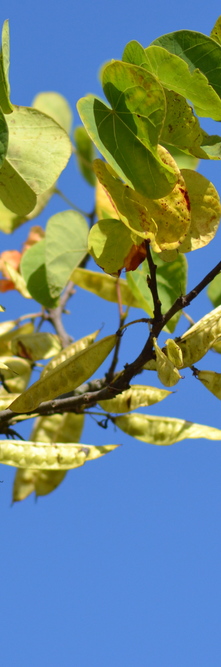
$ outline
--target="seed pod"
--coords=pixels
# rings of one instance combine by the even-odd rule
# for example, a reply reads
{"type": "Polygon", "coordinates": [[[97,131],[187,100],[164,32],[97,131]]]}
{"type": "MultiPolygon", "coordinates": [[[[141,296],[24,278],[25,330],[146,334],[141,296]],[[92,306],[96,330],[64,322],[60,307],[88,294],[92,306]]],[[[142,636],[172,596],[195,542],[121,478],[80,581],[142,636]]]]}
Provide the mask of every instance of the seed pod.
{"type": "Polygon", "coordinates": [[[44,378],[39,380],[22,394],[10,405],[10,409],[19,413],[25,413],[36,409],[42,401],[48,401],[62,394],[73,390],[87,380],[93,374],[106,358],[117,342],[117,335],[111,335],[91,345],[77,354],[72,358],[68,359],[46,374],[44,378]]]}
{"type": "Polygon", "coordinates": [[[123,413],[131,411],[139,407],[147,406],[152,405],[162,400],[168,396],[171,392],[153,387],[149,386],[137,385],[133,385],[127,390],[112,399],[98,402],[102,409],[110,413],[123,413]]]}
{"type": "Polygon", "coordinates": [[[207,371],[194,369],[194,375],[203,383],[205,387],[219,399],[221,400],[221,374],[211,371],[207,371]]]}
{"type": "Polygon", "coordinates": [[[176,343],[173,339],[168,339],[166,342],[166,353],[168,357],[169,360],[178,368],[182,368],[183,364],[183,357],[181,348],[176,343]]]}
{"type": "Polygon", "coordinates": [[[221,306],[219,306],[210,312],[195,324],[176,341],[177,345],[181,348],[183,356],[183,368],[193,365],[204,356],[213,345],[218,337],[221,335],[221,306]]]}
{"type": "Polygon", "coordinates": [[[45,444],[40,442],[36,443],[30,441],[16,440],[12,441],[6,440],[0,440],[0,463],[21,468],[31,468],[35,470],[66,470],[75,468],[81,466],[87,461],[95,459],[115,449],[120,445],[95,446],[79,444],[70,444],[56,443],[56,445],[45,444]]]}
{"type": "Polygon", "coordinates": [[[156,354],[156,359],[157,371],[159,379],[164,385],[169,387],[174,386],[178,382],[181,377],[178,370],[172,362],[171,362],[158,345],[156,340],[154,337],[153,343],[156,354]]]}
{"type": "Polygon", "coordinates": [[[112,418],[112,421],[122,430],[129,435],[137,439],[153,445],[171,445],[177,442],[188,439],[204,438],[210,440],[221,441],[221,430],[200,424],[194,423],[180,419],[172,418],[150,416],[137,413],[122,415],[112,418]]]}
{"type": "Polygon", "coordinates": [[[53,358],[44,368],[41,374],[41,379],[50,371],[57,367],[57,366],[73,356],[86,348],[93,343],[97,336],[100,330],[98,330],[74,342],[67,346],[58,353],[53,358]]]}

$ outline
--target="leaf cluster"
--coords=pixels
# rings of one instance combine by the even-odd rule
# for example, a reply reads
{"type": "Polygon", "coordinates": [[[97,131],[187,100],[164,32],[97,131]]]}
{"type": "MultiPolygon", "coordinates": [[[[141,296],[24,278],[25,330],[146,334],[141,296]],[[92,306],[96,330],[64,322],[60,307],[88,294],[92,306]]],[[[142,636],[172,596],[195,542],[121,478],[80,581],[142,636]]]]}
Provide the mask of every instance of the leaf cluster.
{"type": "Polygon", "coordinates": [[[16,290],[26,299],[35,299],[39,311],[0,323],[0,427],[3,438],[0,442],[0,462],[17,467],[12,500],[22,500],[30,494],[44,495],[57,488],[69,470],[116,449],[116,444],[101,446],[80,443],[85,418],[89,413],[95,417],[99,426],[107,427],[110,422],[132,437],[153,445],[169,445],[186,438],[221,439],[220,429],[167,417],[155,417],[135,411],[166,399],[182,376],[182,369],[191,368],[195,377],[220,400],[221,396],[221,373],[197,369],[195,364],[211,350],[221,353],[221,262],[187,293],[188,253],[198,251],[213,240],[219,226],[221,211],[219,195],[213,184],[196,170],[200,160],[221,160],[221,136],[206,134],[200,119],[221,120],[221,92],[220,79],[221,45],[219,18],[210,35],[185,30],[164,35],[145,48],[134,40],[126,44],[121,61],[113,60],[103,67],[101,78],[103,97],[88,95],[78,101],[77,108],[82,124],[72,132],[72,111],[66,99],[55,92],[37,94],[31,107],[21,107],[11,103],[9,79],[9,22],[3,25],[0,59],[0,230],[8,235],[25,222],[39,217],[53,195],[60,195],[68,206],[48,219],[45,229],[39,224],[32,227],[21,251],[7,251],[0,256],[0,291],[16,290]],[[117,305],[119,316],[119,330],[104,338],[96,330],[73,342],[63,325],[63,315],[67,302],[79,288],[117,305]],[[82,177],[94,191],[94,208],[87,213],[68,201],[58,187],[58,179],[73,154],[82,177]],[[171,338],[184,309],[206,286],[214,309],[178,337],[171,338]],[[141,350],[135,348],[134,359],[121,368],[120,352],[125,340],[125,329],[135,321],[126,321],[131,307],[138,309],[136,321],[146,324],[146,342],[141,350]],[[139,373],[145,378],[149,370],[155,371],[163,388],[133,382],[139,373]],[[25,442],[17,433],[19,423],[32,417],[36,418],[29,439],[25,442]],[[94,377],[101,365],[109,359],[104,377],[94,377]],[[163,330],[169,337],[162,348],[157,340],[163,330]],[[44,322],[53,327],[53,333],[40,330],[44,322]],[[33,383],[33,372],[38,365],[41,377],[33,383]]]}

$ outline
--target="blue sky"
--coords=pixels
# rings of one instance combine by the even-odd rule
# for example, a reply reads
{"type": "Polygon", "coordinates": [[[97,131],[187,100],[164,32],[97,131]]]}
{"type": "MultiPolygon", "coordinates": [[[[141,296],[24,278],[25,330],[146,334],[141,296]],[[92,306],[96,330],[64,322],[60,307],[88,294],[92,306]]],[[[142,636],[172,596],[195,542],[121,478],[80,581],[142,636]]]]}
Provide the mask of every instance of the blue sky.
{"type": "MultiPolygon", "coordinates": [[[[220,565],[221,543],[221,448],[218,442],[188,441],[166,448],[151,447],[114,430],[102,431],[90,418],[82,439],[93,444],[120,443],[124,445],[110,455],[70,473],[56,492],[35,502],[32,497],[10,508],[14,469],[1,466],[0,503],[1,538],[0,559],[0,660],[5,667],[163,667],[198,665],[205,667],[220,665],[221,653],[220,629],[221,573],[220,565]]],[[[125,45],[130,39],[137,39],[145,46],[162,33],[185,28],[209,33],[220,12],[218,1],[204,5],[188,0],[181,6],[175,1],[150,3],[140,0],[133,4],[112,0],[74,3],[69,0],[32,3],[2,0],[0,10],[1,23],[9,17],[11,33],[11,98],[15,104],[30,105],[34,96],[41,91],[56,90],[64,95],[72,106],[77,124],[76,101],[88,92],[100,93],[98,71],[101,64],[112,58],[120,58],[125,45]]],[[[181,388],[151,413],[175,416],[220,427],[220,403],[191,378],[191,372],[187,370],[181,388]]],[[[66,322],[69,331],[76,339],[104,323],[104,335],[115,331],[117,324],[116,308],[79,294],[73,305],[73,316],[66,322]]],[[[86,210],[92,207],[91,189],[83,184],[72,161],[61,178],[60,185],[65,194],[86,210]]],[[[190,289],[220,260],[220,233],[209,247],[190,258],[190,289]]],[[[134,347],[142,343],[144,334],[138,326],[136,331],[127,331],[123,363],[133,358],[134,347]]],[[[0,300],[6,307],[7,320],[20,314],[25,305],[17,294],[11,293],[0,300]]],[[[187,311],[196,319],[212,309],[204,293],[187,311]]],[[[217,163],[202,165],[201,172],[213,180],[220,193],[221,166],[217,163]]],[[[22,228],[11,237],[1,236],[2,249],[18,248],[26,231],[22,228]]],[[[55,197],[40,219],[44,225],[48,216],[63,208],[62,202],[55,197]]],[[[202,366],[219,370],[221,360],[211,354],[202,366]]]]}

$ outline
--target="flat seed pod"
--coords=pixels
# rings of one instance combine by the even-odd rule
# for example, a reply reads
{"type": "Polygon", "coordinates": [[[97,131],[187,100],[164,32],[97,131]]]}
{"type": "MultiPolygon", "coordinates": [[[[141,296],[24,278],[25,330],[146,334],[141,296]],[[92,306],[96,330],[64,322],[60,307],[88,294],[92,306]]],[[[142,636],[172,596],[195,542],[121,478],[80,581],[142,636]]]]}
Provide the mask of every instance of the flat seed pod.
{"type": "Polygon", "coordinates": [[[154,348],[156,353],[156,363],[158,376],[160,381],[166,386],[170,387],[175,385],[181,378],[177,368],[175,366],[164,353],[158,345],[156,339],[153,339],[154,348]]]}
{"type": "Polygon", "coordinates": [[[68,359],[51,371],[47,373],[44,378],[39,380],[28,389],[17,399],[10,406],[11,410],[20,413],[29,412],[36,409],[41,402],[50,400],[62,394],[73,390],[83,383],[93,374],[106,358],[116,344],[117,340],[117,335],[111,335],[104,338],[78,353],[72,358],[68,359]]]}
{"type": "Polygon", "coordinates": [[[178,339],[176,341],[182,351],[183,357],[183,368],[193,365],[204,356],[213,345],[221,333],[221,306],[219,306],[206,315],[194,325],[178,339]]]}
{"type": "Polygon", "coordinates": [[[19,333],[14,339],[11,344],[11,349],[13,354],[35,361],[42,359],[47,359],[51,357],[58,352],[61,348],[61,344],[58,336],[57,335],[45,332],[46,333],[40,333],[36,332],[32,334],[24,334],[19,336],[19,333]]]}
{"type": "MultiPolygon", "coordinates": [[[[84,422],[84,414],[76,414],[66,413],[65,415],[57,414],[47,417],[40,417],[35,420],[34,427],[30,437],[33,442],[42,442],[54,444],[62,438],[64,444],[73,441],[78,442],[80,438],[84,422]]],[[[13,488],[13,501],[18,501],[22,500],[35,491],[36,496],[48,494],[57,488],[66,476],[67,470],[31,470],[28,468],[18,468],[15,476],[13,488]]]]}
{"type": "Polygon", "coordinates": [[[164,390],[149,386],[138,385],[134,385],[130,387],[130,388],[114,398],[109,400],[101,401],[99,404],[103,409],[109,413],[123,413],[131,411],[139,407],[142,407],[152,405],[162,400],[168,396],[172,392],[164,390]]]}
{"type": "Polygon", "coordinates": [[[221,374],[211,371],[206,371],[194,369],[194,375],[203,383],[205,387],[219,399],[221,400],[221,374]]]}
{"type": "Polygon", "coordinates": [[[57,366],[73,356],[86,348],[93,343],[99,332],[98,330],[72,343],[68,346],[63,349],[57,354],[53,358],[50,362],[46,365],[41,374],[41,379],[50,371],[57,367],[57,366]]]}
{"type": "Polygon", "coordinates": [[[0,440],[0,463],[21,468],[31,468],[37,470],[66,470],[75,468],[83,465],[86,461],[95,459],[116,449],[119,445],[96,446],[79,444],[69,444],[57,443],[53,445],[40,442],[36,443],[31,441],[16,440],[12,441],[6,440],[0,440]]]}
{"type": "Polygon", "coordinates": [[[136,413],[128,415],[124,415],[113,418],[113,422],[122,430],[129,435],[139,440],[155,445],[171,445],[185,439],[192,439],[203,438],[216,441],[221,440],[221,430],[200,424],[194,423],[180,419],[149,416],[136,413]]]}
{"type": "Polygon", "coordinates": [[[1,369],[1,373],[3,377],[9,391],[13,393],[18,393],[24,391],[29,381],[31,374],[31,366],[29,361],[16,356],[1,356],[1,360],[7,367],[7,369],[1,369]]]}
{"type": "Polygon", "coordinates": [[[166,350],[168,358],[177,368],[182,368],[183,362],[183,357],[181,348],[179,347],[173,339],[168,339],[166,342],[166,350]]]}

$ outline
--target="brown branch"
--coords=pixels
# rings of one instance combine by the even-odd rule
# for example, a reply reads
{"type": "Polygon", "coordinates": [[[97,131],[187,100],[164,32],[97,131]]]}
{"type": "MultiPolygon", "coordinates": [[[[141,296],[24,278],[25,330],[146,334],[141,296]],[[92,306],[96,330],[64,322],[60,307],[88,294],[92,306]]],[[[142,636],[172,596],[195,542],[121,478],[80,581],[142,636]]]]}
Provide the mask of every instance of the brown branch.
{"type": "Polygon", "coordinates": [[[150,276],[147,276],[147,283],[152,295],[154,307],[154,320],[160,321],[162,320],[161,303],[158,293],[157,281],[156,276],[157,270],[157,266],[154,264],[150,249],[150,241],[145,242],[146,247],[147,259],[149,267],[150,272],[150,276]]]}
{"type": "MultiPolygon", "coordinates": [[[[158,321],[156,319],[152,321],[152,328],[148,338],[141,352],[131,364],[127,364],[122,372],[118,374],[113,379],[109,385],[106,379],[91,381],[76,390],[75,395],[70,397],[60,398],[42,403],[37,410],[28,413],[28,416],[47,415],[51,415],[56,413],[73,412],[82,412],[86,408],[92,407],[102,400],[107,400],[119,393],[121,393],[128,387],[132,377],[136,376],[141,371],[144,364],[154,357],[153,346],[153,337],[158,337],[162,329],[175,313],[184,307],[188,306],[191,302],[211,281],[217,275],[221,272],[221,262],[219,262],[204,278],[197,286],[184,296],[178,297],[172,306],[164,316],[158,321]],[[79,394],[82,390],[84,392],[79,394]]],[[[19,414],[12,412],[9,408],[0,412],[0,425],[3,432],[7,431],[7,427],[25,419],[25,415],[19,414]]]]}
{"type": "Polygon", "coordinates": [[[47,319],[50,321],[61,340],[62,346],[64,348],[72,342],[72,338],[66,331],[63,325],[62,320],[62,314],[64,311],[65,306],[68,300],[74,291],[73,287],[73,283],[70,281],[67,285],[63,293],[60,298],[60,304],[56,308],[48,309],[48,314],[47,319]]]}

